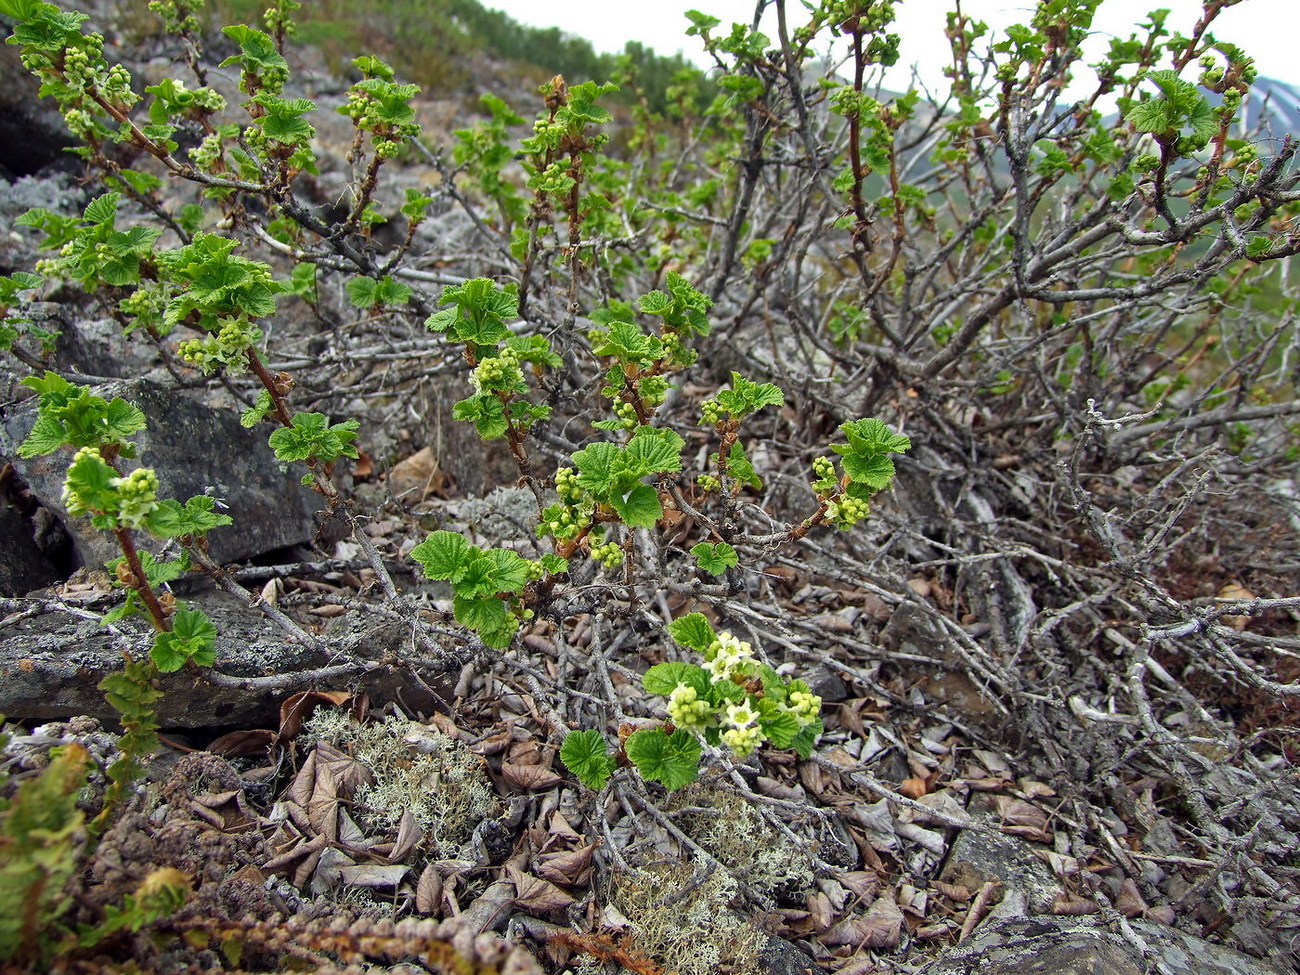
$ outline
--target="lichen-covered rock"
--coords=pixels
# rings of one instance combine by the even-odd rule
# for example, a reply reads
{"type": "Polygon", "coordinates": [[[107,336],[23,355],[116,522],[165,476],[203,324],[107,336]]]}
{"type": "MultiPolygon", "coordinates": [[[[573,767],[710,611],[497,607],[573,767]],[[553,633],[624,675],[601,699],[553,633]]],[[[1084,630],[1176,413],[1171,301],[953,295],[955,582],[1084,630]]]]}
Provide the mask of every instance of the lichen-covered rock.
{"type": "Polygon", "coordinates": [[[1143,975],[1154,970],[1170,975],[1282,975],[1291,969],[1281,962],[1256,959],[1172,928],[1144,921],[1129,922],[1135,937],[1131,939],[1098,919],[1045,916],[994,921],[983,926],[972,939],[951,949],[924,970],[920,975],[1096,975],[1143,975]],[[1142,944],[1152,953],[1150,960],[1143,957],[1142,944]]]}

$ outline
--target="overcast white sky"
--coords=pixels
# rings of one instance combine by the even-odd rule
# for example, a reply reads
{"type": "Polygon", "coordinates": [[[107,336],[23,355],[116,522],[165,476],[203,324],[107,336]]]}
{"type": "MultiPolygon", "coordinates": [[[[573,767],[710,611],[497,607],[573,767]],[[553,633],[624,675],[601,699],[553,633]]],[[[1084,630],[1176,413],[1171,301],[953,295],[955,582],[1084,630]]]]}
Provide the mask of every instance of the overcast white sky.
{"type": "MultiPolygon", "coordinates": [[[[556,26],[571,33],[587,37],[599,51],[621,51],[628,40],[636,40],[666,55],[679,50],[702,65],[706,63],[697,37],[685,37],[685,10],[693,8],[714,16],[728,26],[732,21],[749,22],[755,8],[754,0],[655,0],[633,3],[604,0],[483,0],[486,6],[498,8],[522,23],[545,27],[556,26]]],[[[1212,31],[1220,39],[1240,45],[1254,58],[1261,74],[1300,86],[1300,0],[1246,0],[1221,12],[1212,31]]],[[[922,79],[931,84],[942,84],[941,70],[949,55],[943,32],[946,14],[953,6],[952,0],[902,0],[898,7],[894,30],[903,37],[900,64],[885,82],[894,88],[906,86],[912,63],[918,63],[922,79]]],[[[1109,35],[1127,36],[1150,8],[1165,7],[1173,10],[1167,25],[1189,34],[1201,11],[1200,0],[1104,0],[1093,23],[1097,49],[1104,51],[1109,35]]],[[[1027,22],[1034,4],[1029,0],[962,0],[963,12],[989,23],[994,30],[1016,22],[1027,22]]],[[[800,3],[788,0],[792,28],[800,23],[803,9],[800,3]]],[[[764,31],[775,37],[775,25],[764,31]]]]}

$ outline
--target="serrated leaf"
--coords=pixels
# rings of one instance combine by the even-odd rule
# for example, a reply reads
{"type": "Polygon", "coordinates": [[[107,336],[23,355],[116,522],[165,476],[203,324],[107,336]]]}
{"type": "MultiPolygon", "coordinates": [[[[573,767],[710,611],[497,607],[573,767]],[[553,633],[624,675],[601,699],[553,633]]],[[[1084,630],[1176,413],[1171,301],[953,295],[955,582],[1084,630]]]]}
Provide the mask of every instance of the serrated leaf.
{"type": "Polygon", "coordinates": [[[422,564],[427,578],[457,582],[463,574],[465,566],[480,552],[458,533],[444,530],[438,530],[429,534],[424,541],[411,550],[410,556],[422,564]]]}
{"type": "Polygon", "coordinates": [[[667,294],[661,291],[655,290],[644,295],[639,299],[637,304],[640,311],[647,314],[662,315],[672,307],[672,298],[667,294]]]}
{"type": "Polygon", "coordinates": [[[811,724],[803,728],[792,740],[789,746],[798,754],[800,758],[805,760],[809,758],[815,745],[823,730],[823,722],[819,717],[811,724]]]}
{"type": "Polygon", "coordinates": [[[695,689],[701,698],[706,698],[711,682],[709,674],[700,666],[683,662],[671,661],[652,666],[643,677],[643,687],[649,693],[667,697],[681,684],[685,684],[695,689]]]}
{"type": "Polygon", "coordinates": [[[569,567],[569,561],[555,553],[546,553],[541,556],[540,562],[545,572],[552,574],[560,574],[568,571],[569,567]]]}
{"type": "Polygon", "coordinates": [[[170,672],[180,669],[189,659],[201,666],[209,666],[215,662],[215,644],[217,633],[215,626],[203,611],[189,608],[176,611],[172,618],[172,631],[157,633],[151,655],[160,672],[170,672]]]}
{"type": "Polygon", "coordinates": [[[702,653],[717,639],[717,635],[709,621],[702,613],[694,612],[671,621],[667,627],[669,634],[677,643],[702,653]]]}
{"type": "Polygon", "coordinates": [[[738,556],[735,548],[724,542],[714,544],[705,542],[701,542],[691,548],[691,554],[695,557],[700,568],[715,576],[721,575],[729,568],[738,564],[738,556]]]}
{"type": "Polygon", "coordinates": [[[578,731],[569,731],[561,748],[560,757],[563,764],[585,785],[596,792],[602,789],[616,768],[615,760],[609,753],[603,737],[599,731],[594,730],[578,731]]]}
{"type": "Polygon", "coordinates": [[[671,790],[683,787],[694,781],[698,776],[702,749],[698,738],[679,728],[669,736],[660,728],[639,730],[630,735],[625,744],[625,752],[644,778],[651,781],[658,781],[671,790]]]}
{"type": "Polygon", "coordinates": [[[903,435],[892,433],[882,421],[873,418],[851,421],[840,426],[840,430],[845,436],[853,450],[862,453],[905,452],[911,448],[911,439],[903,435]]]}
{"type": "Polygon", "coordinates": [[[656,489],[648,485],[638,483],[626,495],[611,497],[610,503],[624,523],[631,527],[652,528],[663,515],[663,509],[656,489]]]}
{"type": "Polygon", "coordinates": [[[614,474],[614,466],[620,454],[619,448],[613,444],[605,442],[596,442],[571,455],[578,472],[576,480],[578,485],[594,493],[602,493],[608,489],[614,474]]]}
{"type": "Polygon", "coordinates": [[[102,195],[91,201],[83,211],[83,217],[86,222],[97,224],[112,223],[115,219],[121,194],[114,192],[102,195]]]}
{"type": "Polygon", "coordinates": [[[63,425],[55,418],[39,414],[31,431],[19,447],[17,451],[20,457],[29,458],[51,453],[61,448],[65,442],[65,431],[63,425]]]}
{"type": "Polygon", "coordinates": [[[674,431],[660,428],[643,427],[638,430],[626,447],[626,453],[631,462],[631,468],[646,473],[676,472],[681,470],[681,452],[685,444],[684,439],[674,431]]]}
{"type": "Polygon", "coordinates": [[[504,405],[499,398],[490,393],[478,393],[453,405],[453,419],[473,422],[479,435],[488,440],[504,437],[509,427],[504,405]]]}
{"type": "Polygon", "coordinates": [[[882,490],[889,487],[896,472],[894,462],[887,456],[882,454],[864,455],[853,453],[845,453],[842,458],[843,469],[852,480],[866,485],[874,490],[882,490]]]}
{"type": "Polygon", "coordinates": [[[178,500],[169,498],[160,500],[154,511],[147,517],[147,529],[158,538],[173,538],[190,535],[200,536],[215,528],[233,524],[231,517],[215,511],[215,499],[207,495],[190,497],[183,506],[178,500]]]}

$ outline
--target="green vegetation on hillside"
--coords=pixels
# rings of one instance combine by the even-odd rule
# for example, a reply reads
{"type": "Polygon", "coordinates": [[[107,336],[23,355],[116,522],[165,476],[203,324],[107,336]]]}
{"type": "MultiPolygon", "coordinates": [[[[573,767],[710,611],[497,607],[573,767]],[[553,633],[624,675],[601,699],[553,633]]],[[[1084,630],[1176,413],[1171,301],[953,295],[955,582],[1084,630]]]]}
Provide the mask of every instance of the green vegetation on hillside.
{"type": "MultiPolygon", "coordinates": [[[[631,73],[642,95],[657,110],[664,106],[669,85],[682,72],[699,73],[682,55],[662,56],[636,41],[629,41],[621,54],[596,52],[589,41],[554,28],[525,27],[501,11],[487,8],[473,0],[321,0],[304,6],[299,13],[297,41],[319,47],[342,66],[362,50],[375,51],[391,63],[399,75],[435,93],[469,83],[471,58],[477,52],[496,58],[528,64],[567,78],[603,80],[631,73]]],[[[213,22],[259,24],[265,4],[256,0],[219,0],[213,22]]]]}

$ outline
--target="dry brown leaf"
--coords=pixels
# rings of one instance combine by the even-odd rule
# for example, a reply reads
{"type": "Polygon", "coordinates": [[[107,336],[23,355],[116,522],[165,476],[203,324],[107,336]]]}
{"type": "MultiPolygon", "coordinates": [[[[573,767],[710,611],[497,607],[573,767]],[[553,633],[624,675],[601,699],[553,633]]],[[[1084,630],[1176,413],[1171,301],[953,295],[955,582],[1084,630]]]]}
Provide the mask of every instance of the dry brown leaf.
{"type": "Polygon", "coordinates": [[[327,603],[320,605],[311,607],[306,611],[311,615],[323,618],[336,618],[345,615],[348,611],[346,607],[340,604],[334,603],[327,603]]]}
{"type": "Polygon", "coordinates": [[[469,746],[469,750],[476,754],[483,756],[489,756],[497,754],[506,750],[512,741],[513,733],[511,729],[507,729],[488,736],[480,741],[474,743],[469,746]]]}
{"type": "Polygon", "coordinates": [[[865,914],[841,921],[819,939],[828,946],[849,945],[859,948],[864,947],[893,949],[899,945],[904,917],[889,893],[885,893],[874,902],[865,914]]]}
{"type": "Polygon", "coordinates": [[[809,895],[806,899],[809,929],[807,933],[816,934],[829,930],[834,922],[836,913],[829,897],[821,892],[816,892],[809,895]]]}
{"type": "Polygon", "coordinates": [[[592,857],[598,844],[592,844],[578,849],[541,854],[534,858],[533,867],[540,876],[551,882],[568,886],[583,886],[590,880],[592,857]]]}
{"type": "Polygon", "coordinates": [[[317,706],[329,706],[342,707],[352,700],[352,696],[349,692],[335,691],[312,691],[294,693],[283,701],[280,708],[279,735],[283,740],[292,740],[300,733],[302,724],[309,719],[317,706]]]}
{"type": "Polygon", "coordinates": [[[861,900],[865,901],[875,896],[880,886],[879,876],[873,871],[850,871],[836,875],[836,881],[861,900]]]}
{"type": "Polygon", "coordinates": [[[569,823],[563,814],[557,809],[552,814],[547,830],[555,837],[572,842],[578,842],[583,838],[569,823]]]}
{"type": "Polygon", "coordinates": [[[506,864],[506,876],[513,882],[516,892],[514,904],[527,911],[537,913],[548,913],[564,909],[574,903],[576,899],[553,883],[525,872],[515,865],[513,861],[506,864]]]}
{"type": "Polygon", "coordinates": [[[423,869],[416,886],[415,898],[416,912],[425,915],[441,914],[441,909],[444,881],[437,864],[431,862],[423,869]]]}
{"type": "Polygon", "coordinates": [[[1053,903],[1052,913],[1056,915],[1084,915],[1096,913],[1099,909],[1098,905],[1090,899],[1065,893],[1061,893],[1056,896],[1053,903]]]}
{"type": "Polygon", "coordinates": [[[1013,835],[1017,835],[1040,842],[1050,842],[1052,834],[1048,827],[1048,814],[1032,803],[1011,796],[999,795],[996,799],[997,808],[1002,821],[1002,831],[1013,835]]]}
{"type": "Polygon", "coordinates": [[[1140,893],[1134,880],[1129,878],[1124,880],[1115,899],[1115,908],[1129,918],[1141,917],[1148,908],[1140,893]]]}
{"type": "Polygon", "coordinates": [[[221,736],[209,743],[206,749],[208,752],[228,758],[258,755],[264,755],[277,741],[276,733],[267,729],[252,730],[231,732],[221,736]]]}
{"type": "Polygon", "coordinates": [[[967,903],[973,895],[972,891],[963,885],[946,883],[938,880],[932,882],[934,889],[944,896],[957,903],[967,903]]]}
{"type": "Polygon", "coordinates": [[[562,781],[562,777],[548,767],[535,764],[518,765],[511,763],[503,763],[501,767],[502,778],[512,787],[530,791],[538,791],[551,788],[562,781]]]}
{"type": "Polygon", "coordinates": [[[397,835],[392,848],[387,855],[390,860],[397,861],[404,860],[420,841],[423,834],[410,808],[405,808],[398,825],[397,835]]]}
{"type": "Polygon", "coordinates": [[[929,790],[925,778],[914,777],[910,777],[903,780],[898,789],[900,793],[909,798],[918,799],[927,794],[929,790]]]}
{"type": "Polygon", "coordinates": [[[1057,795],[1056,791],[1044,783],[1038,781],[1025,778],[1021,778],[1018,782],[1019,790],[1029,799],[1052,797],[1057,795]]]}

